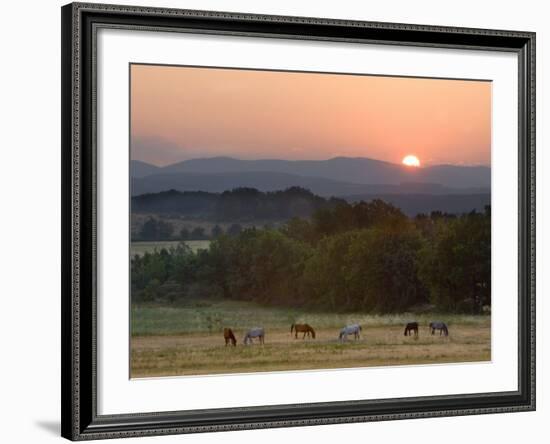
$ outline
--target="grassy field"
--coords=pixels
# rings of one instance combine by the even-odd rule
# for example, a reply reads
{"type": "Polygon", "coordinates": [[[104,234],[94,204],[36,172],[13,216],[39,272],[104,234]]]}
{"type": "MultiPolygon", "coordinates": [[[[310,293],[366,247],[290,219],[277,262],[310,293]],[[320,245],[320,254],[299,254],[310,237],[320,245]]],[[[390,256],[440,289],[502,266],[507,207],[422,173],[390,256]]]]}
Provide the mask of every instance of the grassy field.
{"type": "Polygon", "coordinates": [[[298,310],[265,307],[250,303],[219,300],[203,301],[188,301],[185,305],[169,307],[139,305],[132,307],[131,377],[141,377],[313,369],[319,369],[456,362],[487,361],[491,359],[490,316],[434,315],[417,315],[409,314],[376,316],[362,313],[315,313],[298,310]],[[265,345],[242,346],[244,331],[255,326],[262,326],[266,329],[265,345]],[[290,324],[306,321],[316,329],[316,339],[295,339],[290,334],[290,324]],[[351,339],[343,344],[338,341],[339,328],[350,323],[359,323],[363,326],[362,337],[357,341],[351,339]],[[444,320],[449,326],[449,337],[431,336],[427,325],[432,320],[444,320]],[[414,319],[420,323],[420,334],[418,339],[403,336],[404,323],[414,319]],[[237,337],[237,347],[224,347],[223,327],[231,327],[237,337]]]}
{"type": "MultiPolygon", "coordinates": [[[[130,252],[132,257],[136,255],[142,256],[147,252],[153,252],[156,248],[156,250],[160,250],[163,248],[168,249],[171,247],[176,247],[181,241],[131,241],[130,252]]],[[[194,251],[201,249],[208,249],[210,242],[209,240],[192,240],[188,241],[182,241],[186,244],[194,251]]]]}

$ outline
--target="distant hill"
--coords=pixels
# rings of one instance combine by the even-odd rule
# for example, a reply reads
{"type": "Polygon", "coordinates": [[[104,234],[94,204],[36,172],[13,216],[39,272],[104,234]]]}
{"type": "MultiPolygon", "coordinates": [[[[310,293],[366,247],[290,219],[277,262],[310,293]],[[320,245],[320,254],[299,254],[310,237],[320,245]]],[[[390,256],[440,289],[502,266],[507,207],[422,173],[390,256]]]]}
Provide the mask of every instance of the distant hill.
{"type": "Polygon", "coordinates": [[[346,196],[344,199],[349,202],[368,201],[375,199],[380,199],[392,204],[400,209],[407,215],[412,217],[422,213],[429,214],[433,211],[440,211],[445,213],[460,214],[471,212],[472,210],[483,211],[485,207],[491,205],[491,196],[488,192],[481,194],[453,194],[449,195],[419,194],[386,194],[346,196]]]}
{"type": "Polygon", "coordinates": [[[266,172],[290,174],[305,177],[323,178],[335,181],[358,184],[396,185],[416,182],[438,184],[445,187],[456,188],[489,188],[491,183],[491,172],[489,167],[483,166],[470,166],[440,165],[417,168],[412,168],[397,164],[366,158],[353,158],[341,157],[325,160],[312,160],[296,161],[269,159],[265,160],[242,160],[226,157],[209,158],[188,160],[170,165],[154,170],[151,174],[162,175],[178,173],[211,174],[266,172]]]}
{"type": "Polygon", "coordinates": [[[295,217],[308,217],[316,210],[333,206],[339,201],[335,199],[325,199],[315,195],[308,190],[296,187],[285,190],[265,193],[251,188],[240,188],[222,193],[194,192],[182,192],[171,190],[153,194],[147,194],[133,197],[131,203],[131,210],[135,215],[140,213],[179,216],[219,222],[224,221],[255,221],[262,220],[285,221],[295,217]]]}
{"type": "Polygon", "coordinates": [[[333,196],[343,196],[359,194],[409,194],[413,193],[436,194],[446,194],[487,192],[487,189],[470,189],[464,190],[448,188],[438,184],[424,183],[407,183],[396,185],[372,184],[355,184],[318,177],[311,177],[265,171],[266,172],[191,173],[154,174],[144,177],[135,177],[132,181],[132,196],[148,193],[156,193],[172,189],[180,191],[194,191],[221,192],[241,187],[255,188],[261,191],[270,191],[286,189],[295,186],[308,189],[315,194],[328,197],[333,196]]]}
{"type": "Polygon", "coordinates": [[[139,178],[151,175],[158,172],[163,169],[161,168],[141,161],[133,160],[130,163],[130,178],[139,178]]]}
{"type": "MultiPolygon", "coordinates": [[[[318,196],[303,188],[294,187],[283,191],[262,192],[251,188],[243,188],[217,193],[198,191],[181,192],[173,190],[136,196],[132,198],[132,213],[160,214],[215,221],[287,220],[293,217],[308,217],[317,209],[331,207],[344,200],[333,198],[328,199],[318,196]]],[[[421,194],[404,194],[370,195],[361,195],[349,196],[344,199],[349,202],[368,201],[379,198],[394,205],[411,217],[421,213],[429,214],[433,211],[458,214],[471,212],[473,210],[483,211],[486,205],[491,205],[490,194],[469,194],[443,195],[421,194]]]]}

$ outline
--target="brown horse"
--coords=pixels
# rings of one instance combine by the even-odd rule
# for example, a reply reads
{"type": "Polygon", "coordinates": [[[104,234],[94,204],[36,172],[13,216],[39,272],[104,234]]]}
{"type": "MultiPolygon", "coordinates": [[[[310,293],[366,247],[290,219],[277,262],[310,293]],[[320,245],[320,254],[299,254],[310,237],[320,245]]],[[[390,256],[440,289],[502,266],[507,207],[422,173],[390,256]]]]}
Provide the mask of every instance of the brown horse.
{"type": "Polygon", "coordinates": [[[404,333],[404,336],[411,336],[411,332],[413,332],[415,337],[418,337],[419,331],[419,327],[417,322],[410,322],[406,324],[406,325],[404,333]]]}
{"type": "Polygon", "coordinates": [[[234,346],[236,346],[237,341],[235,336],[231,328],[224,328],[223,334],[224,333],[225,344],[226,346],[230,343],[234,346]]]}
{"type": "Polygon", "coordinates": [[[305,339],[305,335],[311,335],[314,340],[316,336],[314,329],[308,324],[293,324],[292,323],[290,332],[292,335],[293,329],[295,333],[295,339],[297,339],[297,336],[299,332],[304,334],[302,339],[305,339]]]}

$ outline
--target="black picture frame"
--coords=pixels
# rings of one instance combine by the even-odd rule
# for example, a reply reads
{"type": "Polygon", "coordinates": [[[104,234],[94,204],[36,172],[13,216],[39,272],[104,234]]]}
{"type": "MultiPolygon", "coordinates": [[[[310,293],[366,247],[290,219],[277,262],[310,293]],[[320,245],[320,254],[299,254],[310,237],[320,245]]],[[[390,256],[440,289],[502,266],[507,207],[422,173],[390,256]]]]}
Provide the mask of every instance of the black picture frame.
{"type": "Polygon", "coordinates": [[[525,32],[295,17],[275,16],[78,3],[62,6],[62,67],[62,127],[62,434],[66,439],[77,440],[309,425],[525,411],[535,410],[535,33],[525,32]],[[519,224],[518,241],[519,249],[518,390],[509,392],[337,402],[129,414],[102,416],[97,414],[96,347],[96,230],[96,209],[95,64],[95,38],[98,27],[161,30],[331,41],[401,45],[511,52],[517,54],[519,69],[519,131],[518,148],[519,170],[519,224]]]}

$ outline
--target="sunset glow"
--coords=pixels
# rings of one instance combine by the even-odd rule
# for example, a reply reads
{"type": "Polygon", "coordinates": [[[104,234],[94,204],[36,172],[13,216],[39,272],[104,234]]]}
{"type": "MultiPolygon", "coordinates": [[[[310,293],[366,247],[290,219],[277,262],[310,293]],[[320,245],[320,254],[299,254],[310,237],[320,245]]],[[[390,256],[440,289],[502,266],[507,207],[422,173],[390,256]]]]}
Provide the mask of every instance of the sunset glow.
{"type": "Polygon", "coordinates": [[[407,166],[414,167],[419,167],[420,165],[420,163],[419,158],[413,155],[408,155],[403,158],[402,163],[407,166]]]}
{"type": "Polygon", "coordinates": [[[160,166],[188,159],[227,156],[242,159],[324,160],[336,157],[365,157],[400,164],[403,160],[403,149],[411,150],[423,165],[448,164],[489,165],[491,157],[491,82],[442,79],[209,68],[131,64],[131,158],[160,166]]]}

